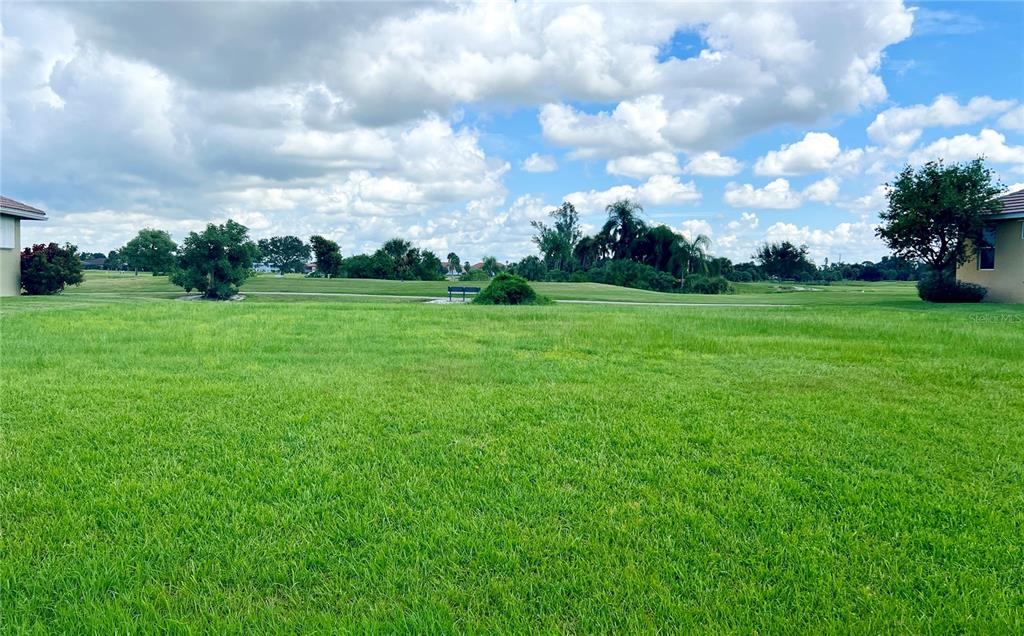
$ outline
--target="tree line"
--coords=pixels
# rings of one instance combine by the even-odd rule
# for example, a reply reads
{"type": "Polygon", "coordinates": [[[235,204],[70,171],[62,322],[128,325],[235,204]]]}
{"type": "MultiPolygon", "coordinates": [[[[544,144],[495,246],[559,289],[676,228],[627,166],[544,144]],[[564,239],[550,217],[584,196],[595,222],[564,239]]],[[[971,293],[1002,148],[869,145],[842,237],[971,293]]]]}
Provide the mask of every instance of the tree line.
{"type": "Polygon", "coordinates": [[[592,236],[583,233],[577,210],[568,201],[549,213],[550,222],[538,221],[530,222],[535,232],[532,238],[541,256],[530,256],[508,266],[508,270],[529,280],[594,282],[661,291],[683,291],[707,293],[721,293],[730,290],[730,282],[712,268],[713,259],[707,254],[711,243],[707,236],[699,235],[691,239],[665,225],[650,225],[642,219],[643,208],[635,202],[623,199],[606,206],[606,219],[600,230],[592,236]]]}
{"type": "MultiPolygon", "coordinates": [[[[218,267],[229,273],[225,280],[244,280],[258,261],[282,272],[304,272],[311,256],[316,264],[311,276],[411,280],[438,280],[455,275],[464,280],[486,280],[504,271],[530,280],[594,282],[661,291],[720,293],[731,291],[731,283],[769,280],[829,283],[844,280],[918,280],[921,297],[931,300],[977,300],[984,296],[984,289],[956,281],[955,270],[986,244],[985,216],[1001,209],[996,197],[1002,190],[981,158],[961,165],[931,162],[918,169],[907,166],[888,187],[888,204],[876,233],[894,252],[877,262],[814,264],[806,246],[786,241],[762,244],[747,262],[734,263],[728,258],[710,256],[710,239],[702,234],[690,238],[662,224],[647,224],[641,206],[630,200],[619,200],[607,206],[605,223],[593,236],[584,234],[576,208],[568,201],[549,213],[550,221],[532,221],[533,239],[539,253],[512,263],[503,263],[488,255],[475,267],[451,251],[443,262],[433,251],[419,249],[403,238],[392,238],[371,254],[343,256],[337,243],[317,234],[307,243],[296,235],[249,241],[246,228],[232,221],[219,227],[211,223],[202,234],[192,232],[180,249],[167,232],[146,227],[122,248],[106,254],[105,267],[167,274],[184,286],[202,287],[218,267]],[[211,270],[196,269],[201,259],[220,260],[211,270]]],[[[67,256],[57,245],[39,246],[25,252],[23,263],[42,263],[67,256]]],[[[85,261],[102,260],[102,253],[82,254],[85,261]]],[[[224,291],[240,284],[227,282],[224,291]]]]}
{"type": "MultiPolygon", "coordinates": [[[[606,221],[593,236],[584,235],[577,210],[568,201],[549,213],[550,221],[532,221],[533,241],[540,252],[515,262],[503,263],[493,256],[485,256],[476,267],[450,251],[443,262],[434,252],[417,248],[404,238],[391,238],[373,253],[343,256],[338,243],[318,234],[307,242],[293,235],[271,237],[252,242],[251,259],[254,266],[262,265],[280,273],[305,273],[312,277],[408,280],[440,280],[453,275],[464,281],[485,281],[502,272],[518,275],[530,281],[593,282],[665,292],[724,293],[732,289],[731,282],[776,281],[826,282],[842,280],[916,280],[921,266],[915,261],[887,256],[878,263],[831,264],[818,268],[809,257],[807,248],[786,241],[761,245],[748,262],[734,264],[730,259],[709,255],[711,241],[705,234],[690,238],[662,224],[649,224],[642,218],[643,208],[630,200],[620,200],[606,207],[606,221]],[[311,258],[314,271],[306,272],[311,258]]],[[[84,266],[168,275],[181,268],[181,250],[167,231],[146,227],[121,248],[107,253],[81,253],[84,266]]],[[[234,222],[231,228],[244,227],[234,222]]]]}

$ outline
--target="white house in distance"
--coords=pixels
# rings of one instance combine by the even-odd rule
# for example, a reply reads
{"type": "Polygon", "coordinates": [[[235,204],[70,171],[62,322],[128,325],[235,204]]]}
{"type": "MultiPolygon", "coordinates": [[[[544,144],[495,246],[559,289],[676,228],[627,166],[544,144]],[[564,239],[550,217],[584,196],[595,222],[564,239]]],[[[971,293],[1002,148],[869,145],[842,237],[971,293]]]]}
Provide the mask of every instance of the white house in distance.
{"type": "Polygon", "coordinates": [[[20,220],[35,220],[46,221],[46,215],[43,211],[0,195],[0,296],[15,296],[21,293],[20,270],[20,220]]]}

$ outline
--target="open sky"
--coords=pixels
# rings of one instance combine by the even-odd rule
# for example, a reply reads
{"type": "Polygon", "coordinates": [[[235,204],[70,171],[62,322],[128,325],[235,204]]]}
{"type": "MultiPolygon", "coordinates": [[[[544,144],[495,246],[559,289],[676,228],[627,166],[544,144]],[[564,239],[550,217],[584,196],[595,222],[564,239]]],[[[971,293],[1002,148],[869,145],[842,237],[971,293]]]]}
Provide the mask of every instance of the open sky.
{"type": "Polygon", "coordinates": [[[506,259],[533,253],[530,224],[566,199],[577,205],[590,231],[602,223],[604,206],[619,197],[638,200],[648,221],[711,237],[713,253],[742,261],[763,241],[789,239],[809,246],[816,261],[877,259],[887,252],[873,236],[886,182],[902,165],[937,158],[959,162],[984,154],[1006,186],[1024,187],[1024,3],[805,2],[796,4],[536,3],[522,1],[473,4],[188,2],[2,3],[2,194],[47,210],[48,223],[23,223],[23,242],[70,241],[89,252],[117,248],[144,226],[166,229],[177,239],[209,222],[235,218],[255,236],[323,234],[339,241],[345,254],[374,250],[383,240],[400,235],[444,257],[451,249],[472,262],[487,254],[506,259]]]}

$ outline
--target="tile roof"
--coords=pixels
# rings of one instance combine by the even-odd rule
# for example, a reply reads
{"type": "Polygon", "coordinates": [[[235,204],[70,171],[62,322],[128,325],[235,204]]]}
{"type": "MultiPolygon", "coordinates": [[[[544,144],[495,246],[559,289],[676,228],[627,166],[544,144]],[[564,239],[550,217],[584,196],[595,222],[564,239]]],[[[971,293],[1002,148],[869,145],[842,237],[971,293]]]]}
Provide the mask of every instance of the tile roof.
{"type": "Polygon", "coordinates": [[[998,197],[998,200],[1002,202],[1003,208],[999,214],[1005,214],[1024,213],[1024,188],[1011,193],[998,197]]]}
{"type": "Polygon", "coordinates": [[[0,208],[18,212],[26,213],[31,215],[46,216],[44,211],[3,196],[0,196],[0,208]]]}

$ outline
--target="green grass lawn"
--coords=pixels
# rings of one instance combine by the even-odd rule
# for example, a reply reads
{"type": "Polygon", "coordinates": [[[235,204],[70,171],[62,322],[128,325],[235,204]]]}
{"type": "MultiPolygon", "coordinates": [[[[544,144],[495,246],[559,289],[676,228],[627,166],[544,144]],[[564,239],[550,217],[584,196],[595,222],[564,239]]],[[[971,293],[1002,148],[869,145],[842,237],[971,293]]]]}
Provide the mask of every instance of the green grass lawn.
{"type": "MultiPolygon", "coordinates": [[[[664,293],[593,283],[531,283],[539,292],[557,300],[573,300],[658,303],[773,304],[892,304],[919,305],[914,283],[845,283],[826,286],[761,283],[735,283],[736,294],[712,295],[664,293]]],[[[317,279],[291,274],[283,277],[271,274],[261,274],[245,282],[241,290],[255,298],[258,294],[283,293],[274,299],[283,300],[286,294],[359,294],[373,296],[446,297],[448,285],[486,286],[487,282],[464,283],[445,281],[403,281],[368,279],[317,279]]],[[[67,289],[67,294],[100,294],[181,296],[184,290],[170,284],[164,276],[98,271],[88,271],[83,285],[67,289]]],[[[351,297],[339,297],[334,300],[349,301],[351,297]]]]}
{"type": "MultiPolygon", "coordinates": [[[[515,308],[305,300],[216,303],[86,293],[98,276],[60,297],[4,299],[0,307],[3,370],[0,439],[0,632],[124,633],[129,632],[686,632],[1022,633],[1024,623],[1024,308],[1004,306],[925,306],[898,290],[775,293],[810,300],[793,307],[679,307],[568,305],[515,308]],[[820,304],[813,294],[836,294],[840,304],[820,304]]],[[[160,280],[142,276],[149,291],[175,296],[160,280]]]]}

